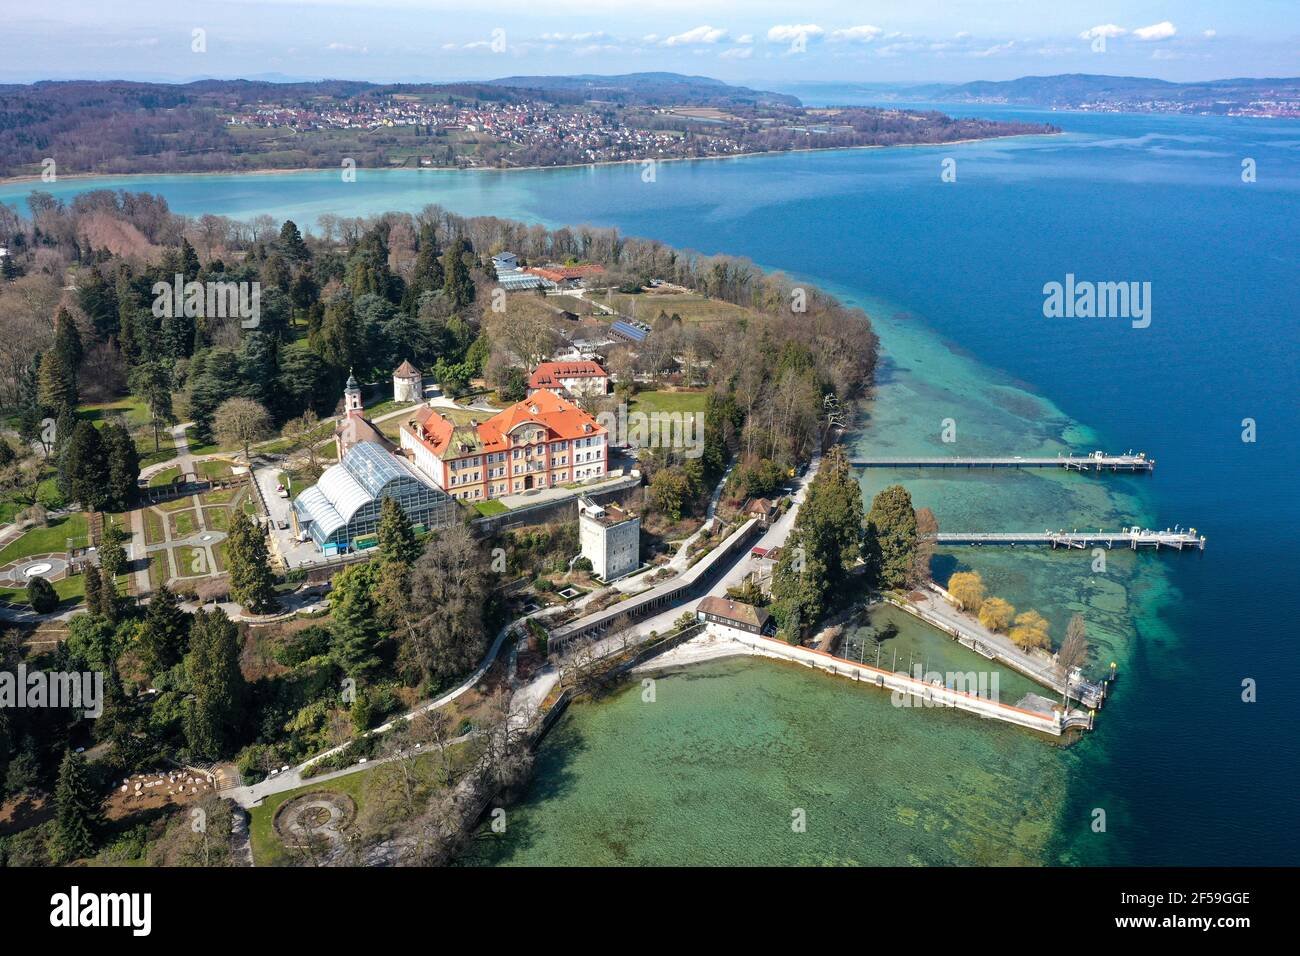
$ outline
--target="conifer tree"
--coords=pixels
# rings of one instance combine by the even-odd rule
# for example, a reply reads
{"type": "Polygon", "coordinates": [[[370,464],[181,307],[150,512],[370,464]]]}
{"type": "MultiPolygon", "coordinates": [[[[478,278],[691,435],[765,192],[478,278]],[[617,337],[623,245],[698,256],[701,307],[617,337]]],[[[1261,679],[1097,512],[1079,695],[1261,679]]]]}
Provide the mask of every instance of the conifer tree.
{"type": "Polygon", "coordinates": [[[271,570],[265,533],[246,515],[240,510],[231,522],[228,539],[227,557],[231,586],[231,596],[252,613],[261,613],[271,608],[274,602],[274,577],[271,570]]]}
{"type": "Polygon", "coordinates": [[[409,567],[419,556],[421,549],[411,524],[404,511],[395,499],[386,497],[382,502],[377,534],[381,555],[386,562],[393,562],[409,567]]]}
{"type": "Polygon", "coordinates": [[[170,668],[182,659],[188,638],[190,618],[180,607],[177,596],[164,583],[151,596],[144,625],[140,632],[140,640],[143,655],[152,673],[157,674],[170,668]]]}
{"type": "Polygon", "coordinates": [[[61,763],[54,797],[56,808],[55,826],[49,844],[52,861],[56,864],[63,864],[88,856],[94,852],[96,834],[101,822],[98,799],[90,782],[88,765],[83,755],[67,750],[61,763]]]}
{"type": "Polygon", "coordinates": [[[225,756],[235,741],[240,718],[240,710],[246,687],[239,665],[238,629],[218,607],[210,612],[199,611],[194,616],[190,639],[190,650],[185,659],[187,675],[194,698],[188,703],[184,723],[185,736],[192,754],[213,760],[225,756]]]}

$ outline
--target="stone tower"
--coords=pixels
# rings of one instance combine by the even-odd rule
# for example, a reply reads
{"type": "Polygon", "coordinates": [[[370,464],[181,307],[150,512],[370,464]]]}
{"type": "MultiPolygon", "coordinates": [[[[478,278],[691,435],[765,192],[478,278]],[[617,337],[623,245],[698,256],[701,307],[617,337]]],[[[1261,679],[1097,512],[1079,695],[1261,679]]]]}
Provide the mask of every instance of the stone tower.
{"type": "Polygon", "coordinates": [[[409,360],[404,360],[400,366],[393,372],[393,394],[395,402],[423,402],[423,375],[409,360]]]}

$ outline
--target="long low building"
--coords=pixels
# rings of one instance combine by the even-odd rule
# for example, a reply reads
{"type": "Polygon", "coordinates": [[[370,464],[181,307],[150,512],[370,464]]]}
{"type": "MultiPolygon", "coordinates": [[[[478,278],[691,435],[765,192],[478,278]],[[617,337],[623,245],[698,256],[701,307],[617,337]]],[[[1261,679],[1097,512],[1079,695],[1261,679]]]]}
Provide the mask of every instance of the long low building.
{"type": "Polygon", "coordinates": [[[318,482],[301,493],[293,504],[294,517],[300,530],[305,530],[324,554],[335,554],[374,546],[382,500],[394,498],[417,530],[434,529],[448,526],[458,519],[458,506],[448,495],[423,476],[407,461],[374,442],[361,441],[349,448],[340,462],[325,470],[318,482]]]}
{"type": "Polygon", "coordinates": [[[549,637],[549,652],[562,652],[573,640],[597,638],[611,631],[617,631],[644,617],[681,603],[697,594],[716,578],[720,568],[743,551],[763,529],[761,523],[750,518],[717,547],[681,574],[605,609],[584,616],[551,631],[549,637]]]}

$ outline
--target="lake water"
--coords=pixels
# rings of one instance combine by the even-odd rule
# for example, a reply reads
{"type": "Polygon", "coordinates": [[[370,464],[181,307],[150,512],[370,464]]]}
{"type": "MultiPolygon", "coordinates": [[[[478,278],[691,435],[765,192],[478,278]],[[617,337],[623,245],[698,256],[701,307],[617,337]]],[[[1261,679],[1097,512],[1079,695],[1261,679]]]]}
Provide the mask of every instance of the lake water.
{"type": "MultiPolygon", "coordinates": [[[[1192,525],[1210,537],[1204,554],[1108,553],[1105,573],[1093,572],[1091,553],[956,548],[938,557],[940,578],[958,568],[978,569],[994,593],[1046,614],[1058,641],[1072,612],[1084,613],[1094,645],[1094,671],[1115,660],[1121,676],[1094,732],[1073,748],[963,714],[893,708],[886,695],[773,662],[725,661],[662,677],[652,706],[634,688],[600,703],[575,706],[543,748],[538,783],[498,844],[484,846],[481,859],[507,863],[716,862],[1275,864],[1300,862],[1300,748],[1284,721],[1297,680],[1296,496],[1298,417],[1296,222],[1300,216],[1300,125],[1277,120],[1014,112],[1059,124],[1064,135],[929,148],[845,151],[664,164],[649,184],[635,165],[518,172],[361,171],[353,184],[331,172],[265,176],[129,177],[53,184],[56,195],[104,185],[161,192],[178,212],[290,217],[307,226],[322,212],[355,215],[438,203],[455,211],[565,224],[609,225],[690,249],[738,254],[820,284],[869,310],[885,346],[878,393],[850,444],[854,453],[1003,454],[1143,450],[1159,461],[1154,475],[1090,477],[1046,472],[864,474],[864,493],[901,480],[949,531],[1192,525]],[[1151,282],[1152,324],[1139,330],[1123,319],[1044,319],[1042,285],[1070,274],[1086,280],[1151,282]],[[790,831],[793,810],[807,811],[807,833],[790,831]],[[943,159],[956,160],[956,182],[940,181],[943,159]],[[1243,680],[1257,682],[1258,702],[1242,702],[1243,680]],[[1242,182],[1242,159],[1254,159],[1257,182],[1242,182]],[[1245,418],[1256,420],[1257,442],[1241,441],[1245,418]],[[957,442],[940,441],[944,420],[955,422],[957,442]],[[1097,810],[1105,811],[1106,832],[1092,831],[1097,810]]],[[[0,201],[21,202],[26,187],[3,185],[0,201]]]]}

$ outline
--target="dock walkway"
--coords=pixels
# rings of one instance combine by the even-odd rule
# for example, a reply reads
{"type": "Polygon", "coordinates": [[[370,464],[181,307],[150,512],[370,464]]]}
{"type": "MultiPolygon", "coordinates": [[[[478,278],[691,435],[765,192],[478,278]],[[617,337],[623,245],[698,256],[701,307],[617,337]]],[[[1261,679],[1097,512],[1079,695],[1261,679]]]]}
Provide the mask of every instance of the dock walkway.
{"type": "Polygon", "coordinates": [[[1095,452],[1089,455],[1058,455],[1054,457],[997,456],[993,457],[875,457],[850,459],[850,464],[855,467],[870,468],[1061,468],[1066,470],[1084,472],[1153,472],[1155,465],[1154,459],[1147,458],[1145,453],[1112,455],[1101,452],[1095,452]]]}
{"type": "Polygon", "coordinates": [[[1061,547],[1084,549],[1101,544],[1109,548],[1119,545],[1135,550],[1146,547],[1158,550],[1163,546],[1180,550],[1187,548],[1205,550],[1206,536],[1198,534],[1195,528],[1184,529],[1178,528],[1160,531],[1127,527],[1119,531],[1079,531],[1009,532],[940,532],[932,536],[938,545],[1049,545],[1054,548],[1061,547]]]}

